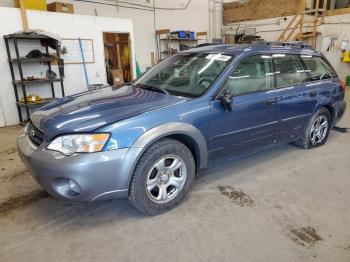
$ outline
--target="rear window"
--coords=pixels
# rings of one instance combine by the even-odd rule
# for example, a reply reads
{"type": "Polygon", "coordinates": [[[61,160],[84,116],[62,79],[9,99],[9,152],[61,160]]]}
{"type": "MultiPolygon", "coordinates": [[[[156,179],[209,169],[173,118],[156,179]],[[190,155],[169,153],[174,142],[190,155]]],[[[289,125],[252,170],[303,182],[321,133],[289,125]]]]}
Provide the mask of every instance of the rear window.
{"type": "Polygon", "coordinates": [[[305,82],[307,78],[305,71],[301,62],[296,55],[274,54],[273,59],[275,67],[275,72],[277,83],[278,88],[287,86],[296,85],[300,84],[305,82]]]}
{"type": "Polygon", "coordinates": [[[315,81],[319,80],[332,78],[337,77],[336,73],[335,73],[330,65],[323,58],[319,57],[305,56],[301,56],[301,58],[305,65],[308,73],[308,81],[315,81]]]}

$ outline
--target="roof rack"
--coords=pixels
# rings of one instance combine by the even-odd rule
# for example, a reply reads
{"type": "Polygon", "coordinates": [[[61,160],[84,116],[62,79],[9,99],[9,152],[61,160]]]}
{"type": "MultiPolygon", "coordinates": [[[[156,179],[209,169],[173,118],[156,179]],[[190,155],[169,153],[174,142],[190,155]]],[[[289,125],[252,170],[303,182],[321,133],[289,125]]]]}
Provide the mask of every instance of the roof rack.
{"type": "Polygon", "coordinates": [[[284,42],[270,41],[257,41],[251,44],[256,45],[265,45],[273,47],[288,47],[299,48],[303,48],[314,49],[309,44],[299,41],[284,42]]]}

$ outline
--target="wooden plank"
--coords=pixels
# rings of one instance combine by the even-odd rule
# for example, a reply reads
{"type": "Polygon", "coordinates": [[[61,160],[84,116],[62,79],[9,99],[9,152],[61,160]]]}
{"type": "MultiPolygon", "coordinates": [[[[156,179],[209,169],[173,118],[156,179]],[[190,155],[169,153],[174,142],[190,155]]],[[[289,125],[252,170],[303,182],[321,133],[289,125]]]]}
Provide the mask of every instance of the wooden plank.
{"type": "Polygon", "coordinates": [[[289,41],[291,37],[295,31],[299,26],[301,22],[300,18],[299,20],[295,26],[290,32],[284,40],[285,41],[289,41]]]}
{"type": "Polygon", "coordinates": [[[316,10],[314,16],[314,22],[312,34],[312,47],[315,48],[316,48],[317,36],[317,27],[318,17],[318,13],[320,5],[320,0],[316,0],[315,7],[316,10]]]}
{"type": "Polygon", "coordinates": [[[207,32],[198,32],[196,33],[197,37],[200,36],[207,36],[207,32]]]}
{"type": "Polygon", "coordinates": [[[255,20],[265,19],[270,18],[277,17],[290,16],[303,13],[305,9],[305,0],[280,0],[276,1],[266,0],[251,0],[243,3],[234,3],[224,4],[224,24],[227,24],[240,21],[255,20]]]}
{"type": "Polygon", "coordinates": [[[285,39],[285,35],[286,33],[291,27],[295,21],[297,19],[298,15],[295,15],[284,30],[283,31],[278,39],[278,41],[284,41],[285,39]]]}
{"type": "Polygon", "coordinates": [[[25,5],[24,0],[20,0],[20,9],[22,22],[23,30],[26,31],[29,29],[28,22],[27,13],[25,5]]]}
{"type": "Polygon", "coordinates": [[[342,9],[337,9],[329,10],[326,15],[329,16],[334,16],[339,15],[350,14],[350,8],[340,8],[342,9]]]}
{"type": "Polygon", "coordinates": [[[156,35],[169,34],[170,34],[170,29],[158,29],[160,30],[156,30],[156,35]]]}
{"type": "Polygon", "coordinates": [[[133,69],[133,62],[134,58],[133,60],[132,46],[132,42],[130,34],[128,34],[128,45],[129,51],[130,67],[130,78],[131,82],[134,78],[132,77],[134,76],[133,69]]]}
{"type": "Polygon", "coordinates": [[[155,53],[153,52],[151,52],[151,65],[154,66],[156,64],[155,59],[155,53]]]}

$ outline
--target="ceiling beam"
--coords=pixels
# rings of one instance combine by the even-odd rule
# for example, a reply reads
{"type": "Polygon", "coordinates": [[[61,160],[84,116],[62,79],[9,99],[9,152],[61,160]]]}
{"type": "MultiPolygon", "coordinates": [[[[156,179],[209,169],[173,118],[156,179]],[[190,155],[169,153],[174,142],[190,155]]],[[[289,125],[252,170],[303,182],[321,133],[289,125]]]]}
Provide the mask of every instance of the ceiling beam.
{"type": "Polygon", "coordinates": [[[23,30],[26,31],[29,29],[28,22],[27,14],[27,10],[24,3],[24,0],[21,0],[19,1],[20,5],[21,18],[22,22],[23,30]]]}

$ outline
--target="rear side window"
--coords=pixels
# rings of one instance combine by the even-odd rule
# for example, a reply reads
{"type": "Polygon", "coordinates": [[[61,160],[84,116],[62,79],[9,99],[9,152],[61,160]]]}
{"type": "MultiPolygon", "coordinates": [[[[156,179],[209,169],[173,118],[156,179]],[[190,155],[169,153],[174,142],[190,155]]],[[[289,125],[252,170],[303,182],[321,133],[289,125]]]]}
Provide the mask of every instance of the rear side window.
{"type": "Polygon", "coordinates": [[[306,82],[307,78],[305,71],[302,64],[300,60],[297,55],[277,54],[273,54],[273,58],[275,69],[275,74],[278,88],[288,86],[300,84],[306,82]]]}
{"type": "Polygon", "coordinates": [[[305,65],[306,69],[308,73],[308,81],[315,81],[319,80],[332,78],[337,76],[336,74],[331,67],[323,58],[319,57],[305,56],[301,56],[301,58],[305,65]]]}
{"type": "Polygon", "coordinates": [[[244,58],[240,63],[234,70],[229,77],[224,87],[225,89],[229,89],[232,95],[236,96],[238,95],[255,92],[269,90],[272,86],[272,75],[270,69],[270,58],[258,55],[244,58]]]}

